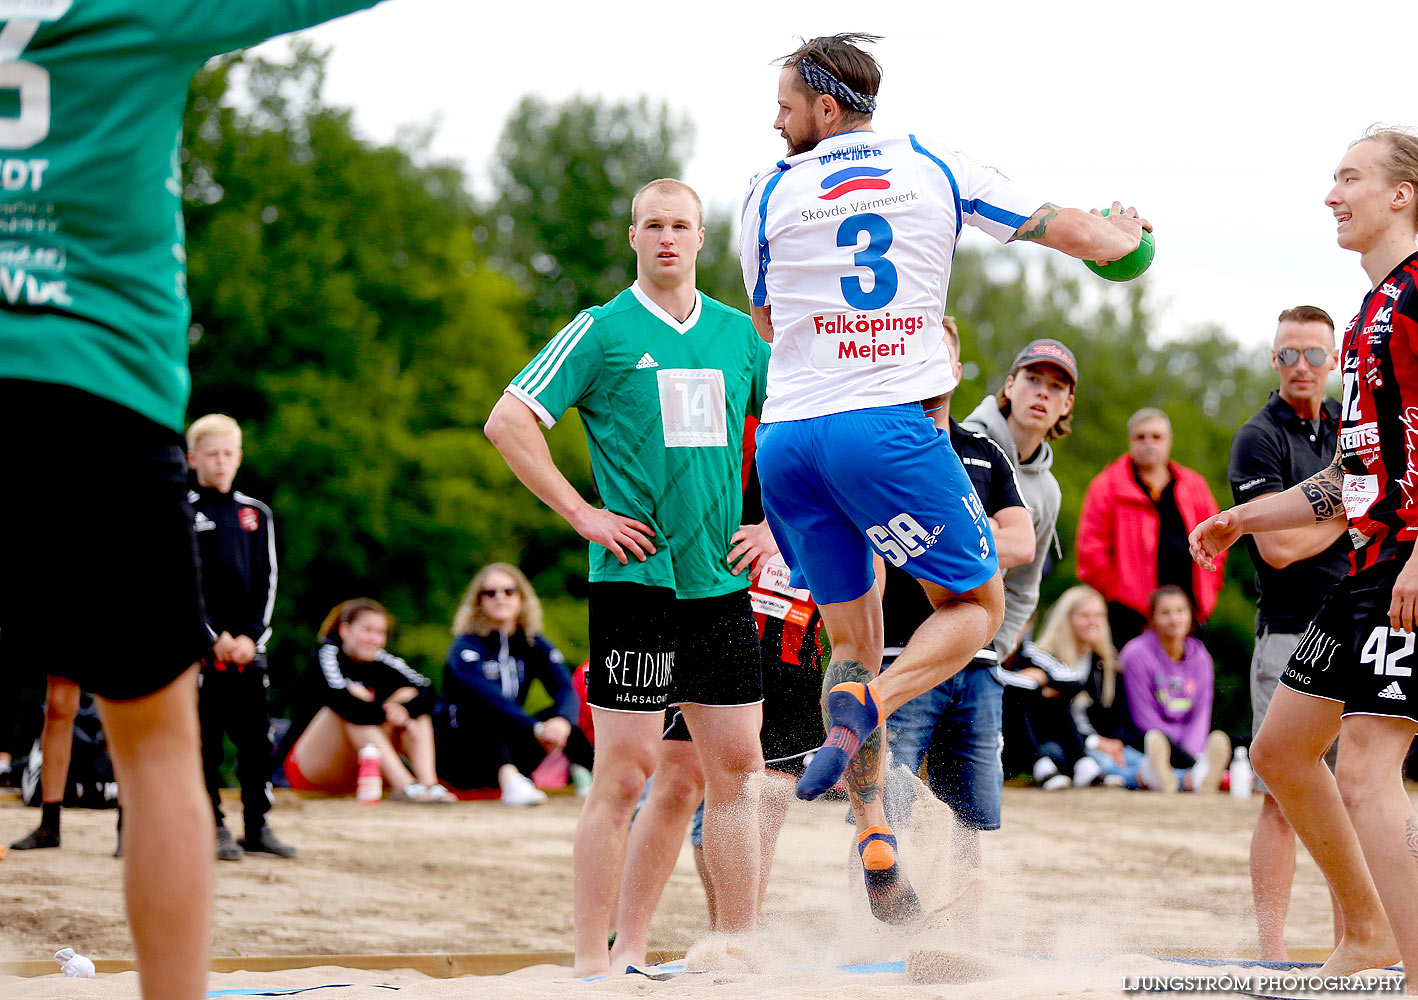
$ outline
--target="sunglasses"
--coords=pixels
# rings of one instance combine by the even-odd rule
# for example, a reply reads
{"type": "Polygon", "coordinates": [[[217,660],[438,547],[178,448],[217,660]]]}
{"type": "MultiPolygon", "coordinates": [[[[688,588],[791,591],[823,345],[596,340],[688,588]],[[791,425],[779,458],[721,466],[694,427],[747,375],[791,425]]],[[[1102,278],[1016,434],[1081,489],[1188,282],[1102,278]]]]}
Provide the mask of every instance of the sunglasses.
{"type": "Polygon", "coordinates": [[[480,591],[480,598],[491,598],[500,595],[510,597],[519,594],[519,589],[516,587],[509,587],[505,588],[485,588],[480,591]]]}
{"type": "Polygon", "coordinates": [[[1324,364],[1328,357],[1330,352],[1323,348],[1317,347],[1306,348],[1303,352],[1293,347],[1287,347],[1276,351],[1275,356],[1282,367],[1291,367],[1297,363],[1302,353],[1306,361],[1313,367],[1318,367],[1324,364]]]}

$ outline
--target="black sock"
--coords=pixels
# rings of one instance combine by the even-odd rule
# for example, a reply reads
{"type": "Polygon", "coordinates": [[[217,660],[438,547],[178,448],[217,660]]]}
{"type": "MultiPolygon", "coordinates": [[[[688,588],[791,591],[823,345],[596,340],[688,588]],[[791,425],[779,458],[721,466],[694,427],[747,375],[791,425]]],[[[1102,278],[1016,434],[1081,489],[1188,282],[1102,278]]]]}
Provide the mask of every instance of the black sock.
{"type": "Polygon", "coordinates": [[[60,833],[60,818],[62,803],[58,802],[44,802],[42,806],[42,810],[40,826],[46,830],[56,834],[60,833]]]}

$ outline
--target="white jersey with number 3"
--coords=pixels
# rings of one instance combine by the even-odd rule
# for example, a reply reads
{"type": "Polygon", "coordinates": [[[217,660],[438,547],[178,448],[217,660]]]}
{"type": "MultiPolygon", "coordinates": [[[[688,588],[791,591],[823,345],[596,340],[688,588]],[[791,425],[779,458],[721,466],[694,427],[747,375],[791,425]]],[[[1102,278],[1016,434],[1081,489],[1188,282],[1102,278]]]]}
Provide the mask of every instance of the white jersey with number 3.
{"type": "Polygon", "coordinates": [[[799,419],[862,408],[918,401],[953,389],[954,381],[942,324],[952,260],[963,224],[974,225],[1004,244],[1042,204],[996,170],[916,138],[857,131],[829,137],[808,152],[789,157],[754,178],[744,202],[740,254],[745,284],[754,305],[770,307],[774,336],[763,422],[799,419]]]}

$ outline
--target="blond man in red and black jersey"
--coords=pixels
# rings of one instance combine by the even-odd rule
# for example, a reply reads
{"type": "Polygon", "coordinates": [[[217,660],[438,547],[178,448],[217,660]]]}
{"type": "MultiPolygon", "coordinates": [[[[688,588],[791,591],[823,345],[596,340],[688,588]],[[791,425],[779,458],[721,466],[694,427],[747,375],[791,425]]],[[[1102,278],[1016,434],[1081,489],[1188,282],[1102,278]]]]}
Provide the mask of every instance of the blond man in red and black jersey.
{"type": "MultiPolygon", "coordinates": [[[[1233,508],[1199,524],[1190,537],[1193,556],[1205,566],[1244,533],[1280,530],[1347,516],[1352,543],[1351,572],[1327,598],[1293,655],[1251,751],[1256,769],[1324,873],[1343,917],[1343,937],[1321,972],[1340,975],[1388,965],[1401,956],[1406,970],[1418,969],[1418,821],[1402,784],[1401,768],[1418,726],[1415,627],[1418,622],[1418,563],[1411,558],[1418,535],[1418,287],[1418,136],[1402,130],[1372,129],[1347,149],[1326,202],[1337,220],[1339,245],[1359,253],[1372,288],[1345,333],[1341,364],[1344,382],[1340,437],[1334,464],[1285,492],[1233,508]],[[1333,775],[1321,759],[1337,735],[1340,749],[1333,775]]],[[[1418,976],[1409,976],[1409,991],[1418,991],[1418,976]]]]}

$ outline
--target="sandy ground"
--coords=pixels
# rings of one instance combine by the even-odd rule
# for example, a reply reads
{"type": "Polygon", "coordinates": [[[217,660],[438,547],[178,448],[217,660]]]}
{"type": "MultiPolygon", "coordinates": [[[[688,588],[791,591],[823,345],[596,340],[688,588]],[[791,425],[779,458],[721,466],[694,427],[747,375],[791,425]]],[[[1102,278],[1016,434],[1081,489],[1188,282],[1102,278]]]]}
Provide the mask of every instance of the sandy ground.
{"type": "MultiPolygon", "coordinates": [[[[870,921],[859,876],[849,868],[850,832],[841,802],[794,803],[782,835],[752,971],[716,972],[658,983],[632,976],[595,984],[567,983],[569,970],[547,966],[485,979],[432,980],[418,973],[333,969],[213,975],[213,989],[353,983],[364,987],[320,992],[321,997],[389,996],[367,984],[384,983],[416,997],[581,995],[842,996],[843,973],[808,972],[842,964],[906,959],[913,949],[963,950],[984,964],[960,974],[988,981],[992,997],[1094,996],[1118,992],[1123,976],[1179,972],[1141,957],[1201,951],[1240,958],[1253,955],[1254,935],[1247,862],[1249,837],[1261,800],[1147,794],[1100,788],[1052,793],[1006,788],[1004,830],[986,835],[978,922],[965,919],[950,858],[951,822],[942,806],[918,807],[912,827],[902,832],[903,858],[929,916],[906,932],[870,921]]],[[[560,795],[544,806],[516,811],[489,801],[438,807],[308,799],[282,793],[270,822],[302,852],[295,861],[262,856],[218,865],[214,956],[568,950],[571,942],[571,840],[580,802],[560,795]]],[[[110,812],[74,810],[64,813],[63,849],[9,854],[0,864],[0,960],[45,959],[66,945],[94,959],[130,957],[110,812]]],[[[709,941],[703,899],[687,843],[652,928],[651,947],[687,951],[721,970],[728,963],[709,941]]],[[[129,972],[88,981],[0,977],[0,996],[32,1000],[137,997],[136,977],[129,972]]],[[[1292,945],[1323,945],[1330,935],[1328,897],[1316,868],[1302,852],[1287,936],[1292,945]]],[[[847,977],[846,996],[961,997],[981,995],[975,985],[913,985],[900,973],[847,977]]],[[[38,811],[0,802],[0,839],[15,840],[37,822],[38,811]]]]}

